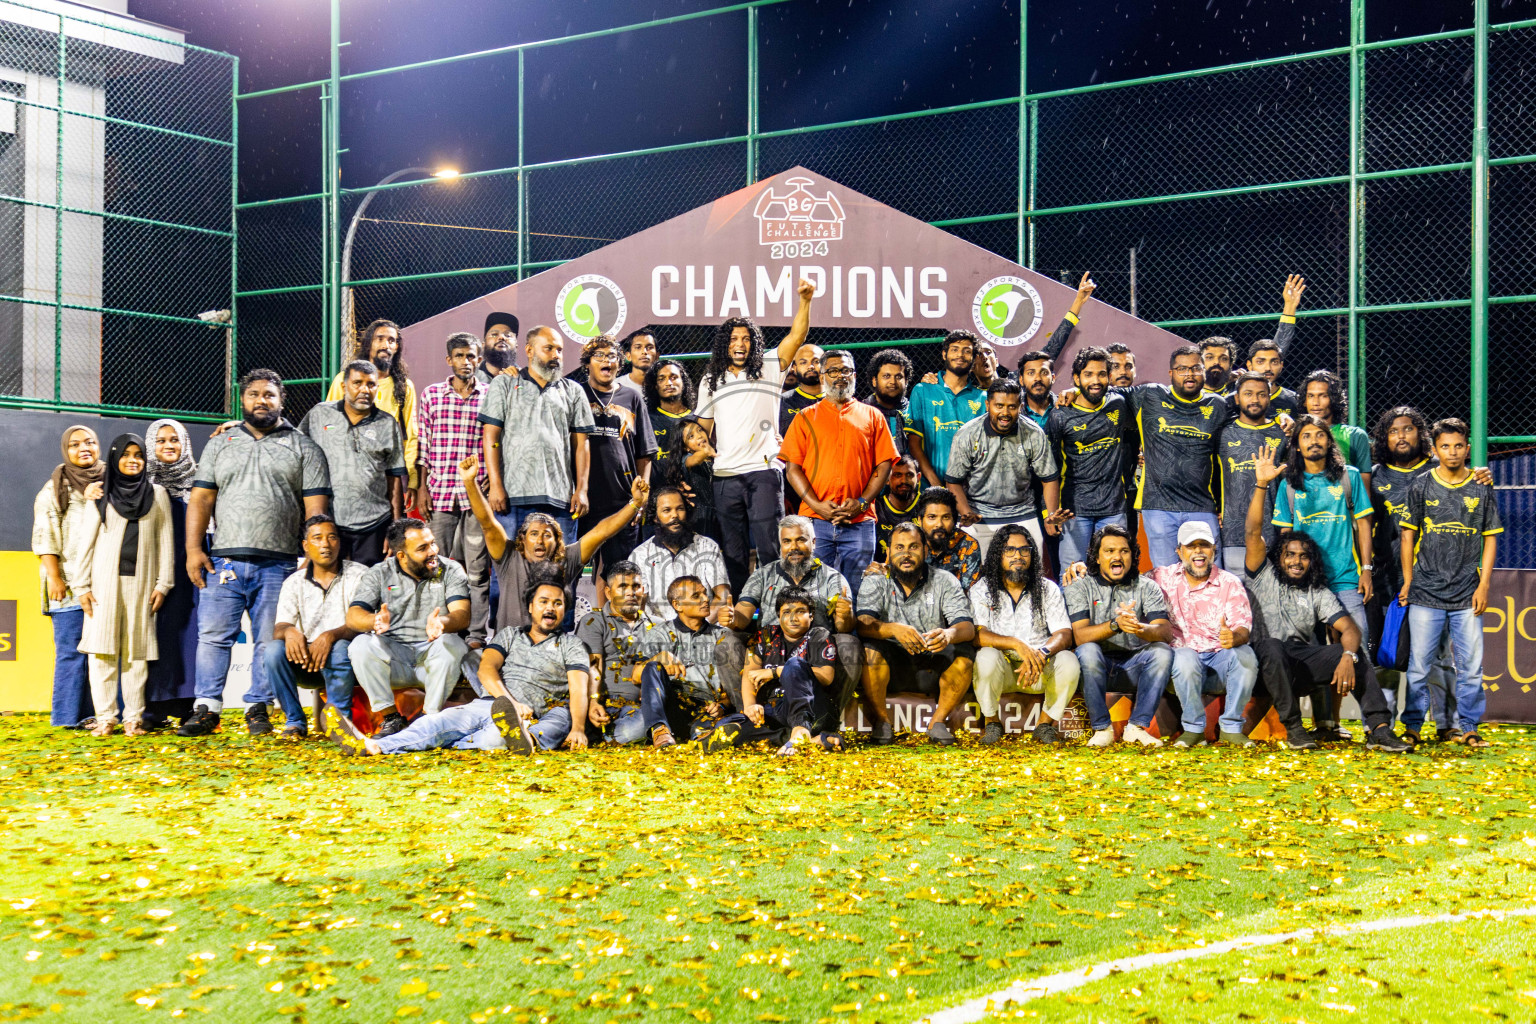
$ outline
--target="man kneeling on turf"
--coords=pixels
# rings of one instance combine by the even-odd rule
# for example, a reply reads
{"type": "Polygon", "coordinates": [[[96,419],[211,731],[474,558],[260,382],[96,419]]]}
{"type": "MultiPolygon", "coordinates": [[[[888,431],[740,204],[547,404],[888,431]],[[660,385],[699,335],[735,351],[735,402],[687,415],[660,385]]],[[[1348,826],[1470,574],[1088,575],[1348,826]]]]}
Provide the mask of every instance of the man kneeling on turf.
{"type": "Polygon", "coordinates": [[[671,625],[670,647],[658,653],[640,672],[640,698],[645,725],[655,748],[674,746],[678,732],[688,741],[711,730],[732,705],[719,670],[724,652],[722,645],[728,631],[708,619],[712,599],[701,578],[687,574],[672,581],[665,595],[676,616],[671,625]]]}
{"type": "MultiPolygon", "coordinates": [[[[1297,698],[1331,684],[1340,698],[1353,691],[1364,715],[1370,749],[1401,753],[1410,746],[1391,732],[1392,716],[1368,658],[1363,655],[1360,630],[1329,587],[1325,567],[1316,541],[1305,533],[1291,532],[1277,536],[1272,552],[1265,547],[1263,529],[1268,509],[1266,496],[1271,483],[1285,473],[1285,464],[1275,465],[1275,448],[1265,448],[1255,455],[1255,483],[1245,522],[1245,580],[1254,613],[1254,646],[1264,684],[1287,734],[1286,745],[1293,749],[1314,749],[1322,742],[1338,741],[1337,725],[1320,723],[1311,737],[1303,729],[1297,698]],[[1339,632],[1339,644],[1316,644],[1314,631],[1319,624],[1339,632]]],[[[1325,695],[1312,697],[1314,709],[1330,706],[1325,695]]]]}
{"type": "Polygon", "coordinates": [[[861,687],[866,710],[873,723],[871,742],[888,745],[894,738],[885,703],[887,690],[894,684],[898,692],[915,692],[938,698],[927,736],[933,744],[955,744],[955,736],[945,720],[970,687],[973,667],[975,629],[969,601],[954,575],[926,563],[927,545],[922,529],[911,523],[900,523],[890,533],[887,573],[870,573],[863,577],[856,604],[859,635],[866,640],[861,687]]]}
{"type": "Polygon", "coordinates": [[[486,695],[467,704],[420,716],[402,731],[389,736],[365,738],[329,703],[321,716],[326,734],[346,753],[362,755],[394,754],[442,748],[465,749],[508,749],[517,754],[531,754],[535,747],[581,749],[586,747],[588,661],[585,649],[573,634],[558,632],[564,617],[564,589],[558,576],[547,569],[536,569],[523,594],[531,623],[521,628],[504,627],[485,649],[477,677],[486,695]]]}
{"type": "MultiPolygon", "coordinates": [[[[1111,671],[1122,672],[1134,686],[1133,708],[1122,739],[1150,746],[1162,746],[1162,740],[1147,731],[1170,680],[1174,654],[1168,643],[1173,635],[1161,589],[1138,571],[1139,554],[1134,540],[1123,526],[1112,523],[1103,526],[1092,535],[1086,571],[1066,587],[1065,598],[1073,629],[1085,702],[1093,732],[1087,745],[1100,748],[1114,743],[1114,732],[1106,696],[1111,671]]],[[[1075,575],[1084,565],[1078,562],[1068,574],[1075,575]]]]}
{"type": "Polygon", "coordinates": [[[1000,696],[1010,690],[1045,694],[1039,722],[1031,737],[1041,743],[1065,743],[1056,726],[1079,683],[1079,662],[1071,650],[1072,630],[1060,588],[1044,576],[1033,534],[1020,524],[999,527],[990,541],[980,580],[971,588],[969,596],[977,631],[977,652],[973,687],[985,721],[981,743],[989,745],[1001,741],[1004,732],[999,717],[1000,696]]]}
{"type": "Polygon", "coordinates": [[[723,718],[709,739],[709,747],[738,746],[765,740],[781,746],[780,754],[794,754],[816,741],[827,749],[840,749],[841,705],[835,679],[839,652],[830,632],[822,626],[813,626],[815,599],[806,589],[791,587],[779,591],[774,607],[778,624],[762,632],[758,640],[748,649],[742,674],[743,711],[723,718]]]}

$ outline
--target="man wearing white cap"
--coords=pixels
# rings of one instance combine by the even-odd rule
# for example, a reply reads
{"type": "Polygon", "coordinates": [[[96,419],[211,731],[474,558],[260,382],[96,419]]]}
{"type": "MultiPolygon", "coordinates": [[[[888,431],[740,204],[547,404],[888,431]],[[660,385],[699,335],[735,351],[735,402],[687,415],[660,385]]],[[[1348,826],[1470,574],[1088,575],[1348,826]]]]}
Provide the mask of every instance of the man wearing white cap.
{"type": "Polygon", "coordinates": [[[1257,680],[1258,662],[1248,643],[1252,622],[1251,608],[1244,586],[1237,576],[1216,566],[1216,539],[1210,525],[1203,520],[1186,520],[1177,532],[1178,563],[1156,568],[1151,575],[1164,594],[1172,627],[1174,654],[1171,681],[1180,703],[1183,731],[1173,745],[1182,747],[1203,746],[1205,725],[1204,682],[1207,667],[1214,670],[1225,686],[1225,703],[1220,719],[1220,742],[1243,747],[1251,743],[1242,732],[1244,710],[1257,680]]]}

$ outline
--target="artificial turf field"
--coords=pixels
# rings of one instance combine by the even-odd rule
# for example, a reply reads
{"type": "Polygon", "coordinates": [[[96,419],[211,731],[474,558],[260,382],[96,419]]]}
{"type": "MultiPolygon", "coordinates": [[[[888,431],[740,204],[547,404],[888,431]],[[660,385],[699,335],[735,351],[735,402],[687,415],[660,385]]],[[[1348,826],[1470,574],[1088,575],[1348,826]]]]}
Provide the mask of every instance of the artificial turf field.
{"type": "MultiPolygon", "coordinates": [[[[629,748],[526,758],[471,751],[348,760],[319,740],[296,747],[246,736],[233,712],[219,736],[95,739],[49,729],[44,716],[0,717],[0,915],[0,1020],[126,1021],[189,1017],[225,1021],[909,1021],[1022,980],[1125,956],[1188,948],[1230,937],[1414,915],[1536,908],[1536,729],[1488,727],[1489,751],[1431,747],[1397,758],[1346,746],[1319,752],[1042,748],[1023,742],[937,751],[916,744],[797,759],[629,748]]],[[[1283,943],[1123,974],[1005,1009],[1007,1014],[1052,1021],[1528,1021],[1536,1018],[1536,917],[1513,916],[1283,943]]]]}

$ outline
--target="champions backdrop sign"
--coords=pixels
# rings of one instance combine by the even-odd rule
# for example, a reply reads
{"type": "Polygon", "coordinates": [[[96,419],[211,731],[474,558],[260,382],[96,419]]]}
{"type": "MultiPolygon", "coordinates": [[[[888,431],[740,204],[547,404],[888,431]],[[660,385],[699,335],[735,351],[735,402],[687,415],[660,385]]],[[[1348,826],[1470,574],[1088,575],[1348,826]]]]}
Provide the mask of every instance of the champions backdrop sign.
{"type": "MultiPolygon", "coordinates": [[[[802,276],[817,285],[812,334],[818,328],[900,328],[925,337],[965,328],[993,343],[1003,364],[1012,365],[1022,351],[1042,345],[1071,303],[1075,289],[1024,267],[798,166],[646,230],[406,328],[402,345],[414,366],[439,366],[444,339],[458,330],[478,334],[489,311],[516,314],[524,331],[538,324],[554,326],[566,336],[566,365],[574,367],[582,343],[604,332],[619,337],[645,325],[717,323],[731,317],[747,316],[766,326],[788,326],[796,309],[796,283],[802,276]]],[[[1147,380],[1164,380],[1168,354],[1183,339],[1112,307],[1093,303],[1059,362],[1068,367],[1076,348],[1122,341],[1138,354],[1147,380]]]]}

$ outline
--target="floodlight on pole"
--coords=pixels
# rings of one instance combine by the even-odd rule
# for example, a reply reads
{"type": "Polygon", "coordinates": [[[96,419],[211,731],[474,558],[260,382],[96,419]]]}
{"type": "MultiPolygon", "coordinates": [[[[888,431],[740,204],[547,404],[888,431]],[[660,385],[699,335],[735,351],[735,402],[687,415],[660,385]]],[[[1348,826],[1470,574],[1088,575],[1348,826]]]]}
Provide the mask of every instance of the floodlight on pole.
{"type": "MultiPolygon", "coordinates": [[[[358,225],[377,191],[369,191],[350,218],[342,250],[340,276],[342,291],[342,337],[348,345],[355,339],[355,310],[352,291],[348,284],[350,280],[350,262],[355,235],[358,225]]],[[[454,167],[442,167],[435,169],[423,167],[408,167],[393,172],[382,179],[372,188],[376,190],[410,174],[418,174],[441,180],[451,180],[461,173],[454,167]]]]}

